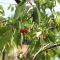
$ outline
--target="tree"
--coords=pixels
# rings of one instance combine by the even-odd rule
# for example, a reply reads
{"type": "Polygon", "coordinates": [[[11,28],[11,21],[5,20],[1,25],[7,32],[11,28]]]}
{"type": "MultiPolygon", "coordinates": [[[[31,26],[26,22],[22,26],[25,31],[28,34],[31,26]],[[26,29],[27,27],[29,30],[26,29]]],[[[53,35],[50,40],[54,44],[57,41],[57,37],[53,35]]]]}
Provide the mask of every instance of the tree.
{"type": "MultiPolygon", "coordinates": [[[[0,16],[0,23],[1,21],[0,28],[0,50],[2,51],[4,50],[6,52],[13,47],[14,49],[14,46],[17,47],[18,51],[17,55],[17,59],[28,60],[52,60],[50,59],[54,60],[56,56],[60,56],[59,50],[60,52],[60,46],[59,48],[60,44],[60,14],[59,10],[58,12],[55,12],[54,7],[55,7],[57,2],[60,3],[60,1],[58,0],[57,1],[56,3],[56,0],[36,0],[34,1],[35,5],[34,5],[29,1],[28,1],[31,7],[28,6],[27,8],[26,4],[27,0],[20,0],[22,1],[18,0],[14,0],[16,1],[18,5],[16,6],[16,10],[14,15],[15,16],[7,19],[6,19],[2,17],[2,19],[0,16]],[[46,9],[49,9],[51,11],[51,15],[46,14],[46,9]]],[[[1,11],[3,11],[2,9],[1,11]]]]}

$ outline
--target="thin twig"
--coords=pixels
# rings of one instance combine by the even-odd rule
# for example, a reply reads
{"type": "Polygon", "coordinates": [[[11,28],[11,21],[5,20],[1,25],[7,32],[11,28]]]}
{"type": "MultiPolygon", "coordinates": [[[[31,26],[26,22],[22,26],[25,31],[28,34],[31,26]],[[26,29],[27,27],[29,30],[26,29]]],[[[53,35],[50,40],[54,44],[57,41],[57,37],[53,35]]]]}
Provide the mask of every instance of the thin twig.
{"type": "Polygon", "coordinates": [[[60,44],[56,44],[50,43],[48,44],[43,47],[42,47],[38,50],[39,51],[35,53],[32,59],[33,60],[34,60],[39,53],[46,50],[59,46],[60,46],[60,44]]]}

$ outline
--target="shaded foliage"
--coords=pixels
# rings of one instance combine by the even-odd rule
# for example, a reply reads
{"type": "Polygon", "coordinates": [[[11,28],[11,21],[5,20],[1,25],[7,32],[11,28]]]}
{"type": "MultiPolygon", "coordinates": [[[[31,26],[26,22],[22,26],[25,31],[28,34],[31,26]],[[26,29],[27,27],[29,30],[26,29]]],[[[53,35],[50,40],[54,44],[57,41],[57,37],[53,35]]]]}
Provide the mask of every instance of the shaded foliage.
{"type": "MultiPolygon", "coordinates": [[[[26,3],[27,1],[25,0],[20,0],[22,1],[18,0],[14,0],[16,1],[18,5],[16,6],[16,10],[14,16],[15,17],[7,18],[9,19],[3,18],[3,12],[4,13],[2,6],[1,5],[0,11],[2,12],[0,12],[2,15],[1,15],[2,17],[0,17],[0,50],[2,51],[5,46],[5,51],[8,52],[9,52],[11,48],[14,48],[14,46],[17,47],[18,51],[19,50],[17,54],[17,57],[19,57],[19,59],[26,60],[26,59],[29,60],[33,60],[34,57],[34,60],[54,60],[56,55],[58,55],[56,56],[60,55],[59,50],[60,52],[60,47],[57,46],[60,46],[60,35],[56,35],[59,33],[60,33],[60,12],[56,12],[55,13],[54,8],[56,5],[56,1],[54,0],[35,0],[34,2],[35,6],[33,6],[33,5],[29,0],[28,2],[30,3],[29,9],[27,9],[26,3]],[[47,12],[45,10],[48,8],[49,8],[51,12],[51,15],[45,13],[47,12]],[[24,52],[24,49],[27,51],[28,52],[24,52]],[[28,51],[26,49],[27,47],[28,51]],[[57,48],[52,48],[55,47],[57,48]],[[32,10],[31,8],[32,6],[32,10]],[[22,53],[21,51],[22,49],[22,53]],[[24,48],[23,47],[24,45],[24,48]],[[40,52],[41,51],[43,52],[40,52]]],[[[59,3],[60,3],[59,0],[57,0],[58,2],[59,3]]]]}

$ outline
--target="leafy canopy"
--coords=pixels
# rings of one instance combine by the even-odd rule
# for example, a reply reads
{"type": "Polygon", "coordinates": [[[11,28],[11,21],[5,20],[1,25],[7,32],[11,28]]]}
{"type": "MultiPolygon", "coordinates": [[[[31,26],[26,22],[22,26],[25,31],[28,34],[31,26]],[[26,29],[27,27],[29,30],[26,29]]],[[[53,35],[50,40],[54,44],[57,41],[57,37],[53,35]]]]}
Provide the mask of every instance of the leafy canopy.
{"type": "MultiPolygon", "coordinates": [[[[7,51],[8,49],[9,47],[9,49],[13,46],[17,46],[17,49],[19,45],[20,47],[23,43],[24,42],[27,40],[27,41],[31,41],[31,44],[29,46],[29,56],[28,60],[32,59],[39,60],[46,60],[44,59],[48,60],[52,60],[50,59],[54,60],[55,56],[59,56],[60,54],[60,47],[52,48],[52,50],[50,46],[51,46],[55,47],[52,45],[56,44],[60,44],[60,33],[59,35],[60,31],[60,13],[59,11],[57,12],[54,11],[54,8],[56,5],[57,2],[59,3],[60,3],[60,0],[57,0],[57,1],[56,3],[56,0],[36,0],[34,2],[36,6],[32,5],[33,4],[29,2],[29,3],[31,7],[28,6],[27,8],[26,4],[26,0],[22,0],[19,4],[17,4],[15,12],[14,17],[8,18],[8,19],[1,17],[0,18],[0,49],[1,51],[4,47],[4,45],[7,51]],[[25,34],[21,33],[20,30],[22,29],[27,29],[29,32],[25,34]],[[45,10],[48,8],[49,8],[51,12],[51,15],[45,13],[47,12],[45,10]],[[37,53],[36,55],[35,57],[35,53],[37,53]],[[29,8],[33,7],[32,8],[32,9],[29,8]],[[36,52],[40,51],[39,52],[39,53],[36,52]],[[8,48],[7,47],[8,45],[8,48]]],[[[0,14],[3,14],[4,12],[3,8],[2,7],[1,5],[0,8],[0,14]]],[[[12,10],[14,9],[12,8],[11,8],[12,10]]],[[[24,59],[23,57],[22,59],[24,59]]]]}

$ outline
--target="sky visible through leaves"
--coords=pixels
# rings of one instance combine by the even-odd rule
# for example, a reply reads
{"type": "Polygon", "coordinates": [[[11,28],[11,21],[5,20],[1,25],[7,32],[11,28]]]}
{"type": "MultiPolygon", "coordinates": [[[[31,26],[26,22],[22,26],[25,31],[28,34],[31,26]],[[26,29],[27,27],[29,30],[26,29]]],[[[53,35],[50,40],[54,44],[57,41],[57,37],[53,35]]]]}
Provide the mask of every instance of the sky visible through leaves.
{"type": "MultiPolygon", "coordinates": [[[[10,4],[14,6],[14,7],[15,8],[16,3],[14,0],[0,0],[0,5],[4,5],[3,6],[5,12],[5,16],[3,17],[10,17],[14,15],[15,10],[15,9],[14,10],[14,11],[10,12],[12,11],[8,10],[8,8],[10,4]]],[[[60,11],[60,6],[57,2],[57,4],[54,8],[55,12],[60,11]]],[[[51,13],[51,12],[47,7],[46,12],[46,14],[50,15],[51,13]]]]}
{"type": "Polygon", "coordinates": [[[4,9],[5,13],[5,16],[3,17],[10,17],[14,14],[14,10],[12,13],[9,9],[8,11],[8,8],[10,4],[14,6],[15,7],[16,2],[13,0],[0,0],[0,5],[2,5],[4,9]]]}

